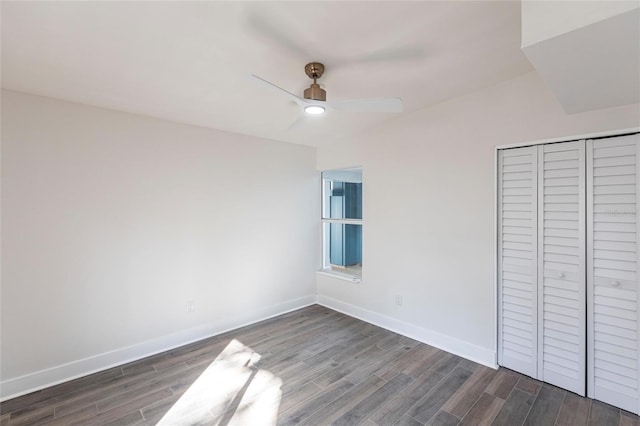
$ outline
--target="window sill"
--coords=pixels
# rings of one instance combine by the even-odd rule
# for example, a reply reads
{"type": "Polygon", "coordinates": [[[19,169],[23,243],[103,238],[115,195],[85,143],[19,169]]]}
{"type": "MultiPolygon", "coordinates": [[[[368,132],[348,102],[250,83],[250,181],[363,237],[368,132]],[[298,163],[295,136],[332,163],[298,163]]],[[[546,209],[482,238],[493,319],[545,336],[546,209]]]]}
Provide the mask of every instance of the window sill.
{"type": "Polygon", "coordinates": [[[353,275],[332,270],[323,269],[316,271],[317,274],[322,275],[328,276],[339,279],[355,283],[361,283],[361,277],[359,276],[353,275]]]}

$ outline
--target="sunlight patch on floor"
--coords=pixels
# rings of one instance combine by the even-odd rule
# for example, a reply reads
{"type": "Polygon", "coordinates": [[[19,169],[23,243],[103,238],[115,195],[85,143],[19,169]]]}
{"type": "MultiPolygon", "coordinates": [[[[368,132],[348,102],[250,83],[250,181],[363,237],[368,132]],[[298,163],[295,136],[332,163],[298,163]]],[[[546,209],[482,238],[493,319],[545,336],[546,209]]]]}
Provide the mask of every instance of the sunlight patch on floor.
{"type": "Polygon", "coordinates": [[[225,425],[249,425],[258,424],[267,426],[276,424],[281,395],[282,380],[268,371],[259,369],[255,366],[262,356],[234,338],[161,419],[158,425],[170,426],[185,424],[196,424],[201,423],[225,425]]]}

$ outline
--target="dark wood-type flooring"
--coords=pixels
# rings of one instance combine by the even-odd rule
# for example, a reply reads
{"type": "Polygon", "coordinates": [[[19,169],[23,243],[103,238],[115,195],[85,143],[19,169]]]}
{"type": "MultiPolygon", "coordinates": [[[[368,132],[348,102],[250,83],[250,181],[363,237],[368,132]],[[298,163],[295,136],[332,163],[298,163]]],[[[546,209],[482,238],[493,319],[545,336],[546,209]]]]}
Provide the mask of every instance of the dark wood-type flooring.
{"type": "Polygon", "coordinates": [[[284,425],[477,425],[640,425],[639,417],[606,404],[576,395],[505,369],[494,370],[424,344],[320,306],[315,305],[173,350],[4,402],[0,406],[1,425],[152,425],[233,424],[251,426],[279,424],[284,425]]]}

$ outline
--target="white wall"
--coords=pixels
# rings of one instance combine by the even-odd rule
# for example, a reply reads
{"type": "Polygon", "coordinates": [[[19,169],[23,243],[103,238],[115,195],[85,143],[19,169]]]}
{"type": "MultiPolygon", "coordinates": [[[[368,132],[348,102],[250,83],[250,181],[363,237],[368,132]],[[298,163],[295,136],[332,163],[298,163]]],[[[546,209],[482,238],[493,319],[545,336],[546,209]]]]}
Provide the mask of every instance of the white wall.
{"type": "Polygon", "coordinates": [[[319,176],[315,168],[315,151],[311,148],[231,134],[13,92],[2,91],[2,237],[1,368],[2,398],[174,346],[313,302],[315,290],[314,270],[319,266],[319,176]],[[186,301],[195,300],[196,314],[186,313],[186,301]]]}
{"type": "Polygon", "coordinates": [[[572,115],[565,114],[537,74],[533,72],[490,88],[423,110],[401,116],[387,126],[374,129],[352,147],[318,150],[318,169],[363,165],[363,280],[356,284],[321,275],[317,276],[319,300],[324,304],[371,320],[486,364],[494,365],[496,346],[494,263],[494,169],[495,146],[505,144],[640,126],[640,105],[635,105],[572,115]],[[395,295],[403,295],[403,306],[395,306],[395,295]]]}

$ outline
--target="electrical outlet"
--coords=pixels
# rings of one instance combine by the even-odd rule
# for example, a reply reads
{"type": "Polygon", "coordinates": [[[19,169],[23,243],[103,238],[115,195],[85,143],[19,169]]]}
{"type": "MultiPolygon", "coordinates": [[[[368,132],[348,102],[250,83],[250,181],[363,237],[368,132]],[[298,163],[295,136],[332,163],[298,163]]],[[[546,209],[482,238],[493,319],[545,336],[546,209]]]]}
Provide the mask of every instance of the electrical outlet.
{"type": "Polygon", "coordinates": [[[195,305],[195,301],[187,301],[186,305],[187,313],[195,313],[196,310],[195,305]]]}
{"type": "Polygon", "coordinates": [[[402,306],[403,302],[402,297],[401,295],[396,295],[396,297],[395,301],[397,306],[402,306]]]}

